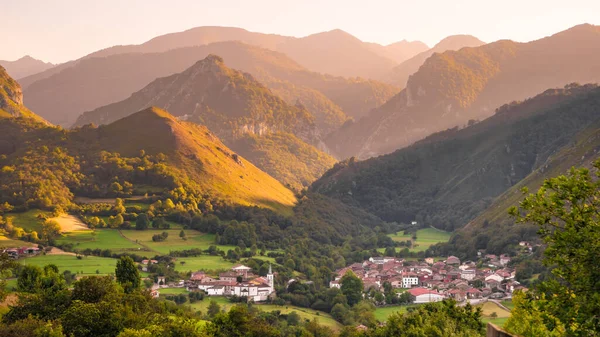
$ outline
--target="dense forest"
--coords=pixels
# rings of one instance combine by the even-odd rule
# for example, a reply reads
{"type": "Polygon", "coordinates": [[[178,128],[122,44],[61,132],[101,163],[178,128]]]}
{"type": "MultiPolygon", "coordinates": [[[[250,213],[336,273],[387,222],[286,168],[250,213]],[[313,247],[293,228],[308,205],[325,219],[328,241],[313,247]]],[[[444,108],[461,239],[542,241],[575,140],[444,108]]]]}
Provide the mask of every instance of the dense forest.
{"type": "Polygon", "coordinates": [[[581,86],[574,84],[561,89],[553,89],[523,102],[506,105],[499,108],[494,116],[484,121],[462,128],[455,128],[433,135],[414,145],[391,154],[359,162],[352,159],[339,163],[311,186],[311,190],[336,198],[353,207],[359,207],[386,220],[407,223],[413,221],[438,228],[451,231],[462,227],[486,209],[496,197],[516,184],[545,163],[548,158],[575,139],[576,135],[592,123],[598,120],[597,112],[600,105],[600,92],[596,85],[581,86]]]}

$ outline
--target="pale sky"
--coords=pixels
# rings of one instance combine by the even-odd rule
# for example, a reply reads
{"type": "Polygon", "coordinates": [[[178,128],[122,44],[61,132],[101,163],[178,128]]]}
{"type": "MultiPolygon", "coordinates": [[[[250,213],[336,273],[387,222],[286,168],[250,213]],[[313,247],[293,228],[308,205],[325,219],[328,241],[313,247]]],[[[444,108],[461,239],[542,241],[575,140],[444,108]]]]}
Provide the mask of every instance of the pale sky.
{"type": "Polygon", "coordinates": [[[14,60],[26,55],[55,63],[65,62],[113,45],[142,43],[156,36],[200,26],[234,26],[257,32],[296,36],[303,36],[338,28],[348,32],[364,41],[386,44],[401,40],[420,40],[432,46],[447,35],[471,34],[486,42],[507,39],[524,42],[540,38],[582,23],[600,24],[600,0],[594,0],[409,0],[166,0],[0,0],[0,60],[14,60]]]}

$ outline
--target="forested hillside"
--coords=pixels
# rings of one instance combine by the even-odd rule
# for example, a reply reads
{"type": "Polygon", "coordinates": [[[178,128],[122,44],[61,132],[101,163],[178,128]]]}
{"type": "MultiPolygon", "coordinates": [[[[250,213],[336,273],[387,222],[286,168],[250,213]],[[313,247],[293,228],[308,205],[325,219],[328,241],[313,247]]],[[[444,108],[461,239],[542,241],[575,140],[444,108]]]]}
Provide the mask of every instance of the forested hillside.
{"type": "Polygon", "coordinates": [[[312,185],[311,190],[334,197],[353,207],[360,207],[388,221],[409,222],[415,220],[422,224],[449,230],[460,228],[476,217],[490,205],[495,198],[522,180],[538,168],[542,168],[550,157],[576,140],[577,134],[600,119],[600,89],[595,85],[571,85],[563,89],[551,89],[529,100],[500,107],[493,117],[462,129],[454,128],[431,136],[409,147],[387,155],[363,161],[351,159],[338,164],[312,185]]]}
{"type": "Polygon", "coordinates": [[[83,114],[75,124],[79,126],[91,123],[98,124],[106,124],[150,106],[156,106],[168,110],[181,119],[205,125],[229,146],[245,157],[251,155],[254,163],[281,181],[299,190],[317,178],[334,163],[334,159],[314,148],[311,144],[318,145],[320,138],[319,132],[314,123],[314,117],[302,104],[290,105],[274,94],[250,75],[226,67],[222,58],[211,55],[182,72],[169,77],[157,79],[128,99],[83,114]],[[255,147],[256,141],[246,145],[244,139],[249,135],[255,139],[263,138],[276,133],[282,134],[263,141],[264,147],[259,151],[255,147]],[[306,165],[304,170],[289,163],[301,164],[308,152],[314,164],[306,165]],[[288,137],[283,134],[290,134],[296,137],[288,137]]]}
{"type": "Polygon", "coordinates": [[[527,43],[519,43],[507,40],[502,40],[478,47],[445,52],[431,56],[409,80],[405,89],[371,114],[353,125],[349,125],[328,139],[327,144],[340,157],[356,156],[366,158],[391,152],[424,138],[432,133],[456,126],[466,125],[471,120],[481,120],[493,114],[495,108],[508,102],[526,99],[548,88],[561,87],[569,83],[592,83],[600,81],[600,67],[596,58],[600,51],[600,27],[591,25],[580,25],[545,38],[527,43]]]}
{"type": "Polygon", "coordinates": [[[219,204],[257,205],[288,213],[296,201],[293,193],[271,177],[226,147],[205,127],[177,120],[166,112],[154,108],[150,108],[109,125],[98,128],[87,127],[73,131],[68,131],[39,124],[35,127],[28,127],[31,123],[24,119],[2,119],[2,127],[16,132],[4,132],[1,137],[7,151],[0,163],[3,173],[1,179],[1,200],[21,209],[33,208],[52,209],[57,207],[65,208],[71,204],[76,194],[90,197],[123,196],[139,194],[146,189],[161,194],[180,188],[185,195],[195,195],[196,203],[219,204]],[[17,141],[11,140],[16,133],[17,141]]]}

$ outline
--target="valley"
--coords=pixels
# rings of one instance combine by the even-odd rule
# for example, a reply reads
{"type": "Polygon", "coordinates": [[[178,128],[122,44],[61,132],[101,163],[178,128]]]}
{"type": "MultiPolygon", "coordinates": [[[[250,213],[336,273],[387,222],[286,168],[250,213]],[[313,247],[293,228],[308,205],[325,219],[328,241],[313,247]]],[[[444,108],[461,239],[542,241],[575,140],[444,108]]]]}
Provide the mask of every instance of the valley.
{"type": "Polygon", "coordinates": [[[501,328],[516,337],[595,336],[598,332],[599,268],[592,263],[598,254],[600,199],[600,26],[583,23],[531,40],[483,39],[448,28],[436,43],[403,40],[387,43],[366,42],[342,28],[311,32],[300,36],[261,33],[235,27],[203,26],[163,34],[169,20],[162,18],[152,36],[138,37],[137,44],[107,45],[57,64],[26,56],[0,61],[0,323],[0,336],[47,337],[124,337],[327,336],[336,337],[427,336],[481,337],[501,328]]]}

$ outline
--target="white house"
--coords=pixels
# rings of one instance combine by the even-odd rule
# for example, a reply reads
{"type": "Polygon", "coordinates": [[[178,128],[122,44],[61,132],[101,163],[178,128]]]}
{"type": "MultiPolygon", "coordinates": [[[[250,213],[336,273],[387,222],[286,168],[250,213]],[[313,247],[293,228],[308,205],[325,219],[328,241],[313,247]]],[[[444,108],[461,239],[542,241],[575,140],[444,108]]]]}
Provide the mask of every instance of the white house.
{"type": "Polygon", "coordinates": [[[417,285],[419,284],[419,280],[418,276],[412,273],[407,273],[402,275],[402,287],[405,288],[410,288],[415,285],[417,285]]]}
{"type": "Polygon", "coordinates": [[[395,261],[395,258],[391,257],[371,257],[370,256],[369,261],[376,264],[382,264],[390,262],[395,261]]]}
{"type": "Polygon", "coordinates": [[[418,304],[442,301],[445,297],[441,294],[434,290],[423,288],[414,288],[407,291],[412,295],[414,301],[412,302],[418,304]]]}
{"type": "Polygon", "coordinates": [[[461,278],[466,280],[469,281],[473,280],[475,278],[476,274],[476,270],[474,269],[467,269],[461,271],[461,278]]]}
{"type": "Polygon", "coordinates": [[[491,274],[485,278],[485,281],[493,280],[500,283],[500,282],[504,280],[505,279],[501,276],[496,274],[491,274]]]}
{"type": "Polygon", "coordinates": [[[206,291],[209,296],[223,296],[225,293],[225,286],[213,286],[208,288],[207,287],[206,291]]]}

